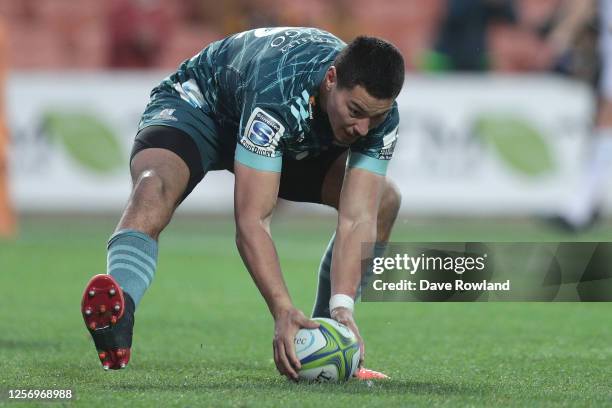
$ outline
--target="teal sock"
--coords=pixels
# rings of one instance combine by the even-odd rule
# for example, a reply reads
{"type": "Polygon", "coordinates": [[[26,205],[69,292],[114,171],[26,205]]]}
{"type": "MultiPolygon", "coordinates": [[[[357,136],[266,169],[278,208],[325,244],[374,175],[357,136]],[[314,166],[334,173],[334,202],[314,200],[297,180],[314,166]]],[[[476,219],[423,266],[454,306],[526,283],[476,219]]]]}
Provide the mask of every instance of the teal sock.
{"type": "Polygon", "coordinates": [[[157,242],[147,235],[139,231],[126,229],[127,230],[121,230],[112,235],[108,243],[107,271],[119,284],[125,292],[131,296],[136,307],[152,281],[155,273],[158,251],[157,242]]]}
{"type": "MultiPolygon", "coordinates": [[[[313,308],[312,317],[330,317],[329,302],[331,295],[331,284],[330,273],[331,269],[333,248],[335,240],[335,232],[329,243],[323,256],[319,267],[317,293],[314,307],[313,308]]],[[[360,297],[361,293],[361,289],[368,281],[373,274],[372,265],[367,268],[365,275],[362,277],[360,285],[357,289],[356,302],[360,297]]],[[[374,249],[374,257],[379,257],[383,255],[387,247],[387,243],[376,243],[374,249]]]]}
{"type": "Polygon", "coordinates": [[[330,274],[332,259],[333,247],[335,240],[335,233],[334,233],[325,251],[320,263],[318,275],[318,282],[316,298],[312,313],[312,317],[323,317],[330,318],[329,303],[331,292],[331,287],[330,274]]]}
{"type": "MultiPolygon", "coordinates": [[[[357,289],[356,297],[356,301],[360,299],[362,289],[370,280],[373,275],[373,261],[371,261],[367,268],[365,273],[362,277],[360,285],[357,289]]],[[[387,247],[387,242],[377,242],[374,246],[373,254],[373,258],[382,257],[386,251],[387,247]]]]}

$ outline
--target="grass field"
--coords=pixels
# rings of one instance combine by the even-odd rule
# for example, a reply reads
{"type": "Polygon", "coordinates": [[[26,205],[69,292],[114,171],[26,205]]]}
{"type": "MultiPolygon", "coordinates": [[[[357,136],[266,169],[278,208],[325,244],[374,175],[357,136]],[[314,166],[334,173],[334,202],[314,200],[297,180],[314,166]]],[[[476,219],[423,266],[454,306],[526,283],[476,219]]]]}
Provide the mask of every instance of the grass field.
{"type": "MultiPolygon", "coordinates": [[[[0,242],[0,404],[23,406],[6,400],[7,389],[74,389],[76,399],[64,405],[95,406],[178,406],[295,407],[352,406],[612,406],[612,305],[603,303],[369,303],[358,306],[357,319],[367,344],[367,366],[390,374],[392,380],[368,385],[354,380],[344,384],[294,384],[277,375],[271,355],[272,321],[235,248],[231,220],[177,219],[161,238],[158,275],[137,311],[132,362],[125,371],[103,372],[79,312],[80,293],[91,275],[105,272],[105,242],[113,227],[114,220],[31,218],[23,220],[21,234],[16,240],[0,242]]],[[[568,236],[529,222],[400,220],[393,241],[441,241],[456,240],[501,241],[612,240],[612,225],[603,225],[586,235],[568,236]]],[[[320,220],[295,221],[286,216],[275,222],[274,233],[286,278],[295,303],[308,314],[312,306],[318,262],[334,225],[320,220]]]]}

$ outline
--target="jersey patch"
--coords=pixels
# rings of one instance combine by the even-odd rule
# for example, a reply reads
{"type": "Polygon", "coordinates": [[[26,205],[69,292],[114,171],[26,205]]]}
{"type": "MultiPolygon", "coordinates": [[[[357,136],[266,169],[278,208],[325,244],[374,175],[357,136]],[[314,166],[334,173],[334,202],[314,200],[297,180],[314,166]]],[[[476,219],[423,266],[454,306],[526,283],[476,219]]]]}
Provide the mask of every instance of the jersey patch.
{"type": "Polygon", "coordinates": [[[398,127],[397,127],[383,137],[383,146],[379,153],[379,159],[384,160],[390,160],[392,157],[397,139],[398,133],[398,127]]]}
{"type": "Polygon", "coordinates": [[[153,119],[167,120],[174,121],[178,121],[178,120],[174,115],[174,111],[175,113],[176,109],[165,108],[156,115],[153,119]]]}
{"type": "Polygon", "coordinates": [[[180,97],[191,105],[195,108],[201,108],[204,103],[204,98],[195,80],[190,78],[188,81],[181,83],[175,83],[173,86],[175,90],[179,93],[180,97]]]}
{"type": "Polygon", "coordinates": [[[269,157],[275,157],[275,153],[277,149],[278,142],[284,133],[285,128],[280,122],[260,108],[255,108],[250,117],[247,123],[245,133],[241,139],[241,144],[250,151],[257,154],[269,157]]]}

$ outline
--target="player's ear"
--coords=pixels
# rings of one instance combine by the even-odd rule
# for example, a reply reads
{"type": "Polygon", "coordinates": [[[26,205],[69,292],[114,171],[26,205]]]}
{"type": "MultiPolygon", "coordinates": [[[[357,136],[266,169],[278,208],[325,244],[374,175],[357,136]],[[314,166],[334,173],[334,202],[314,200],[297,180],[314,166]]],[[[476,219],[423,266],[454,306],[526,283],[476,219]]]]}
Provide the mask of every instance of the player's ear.
{"type": "Polygon", "coordinates": [[[332,65],[328,69],[325,76],[325,80],[326,90],[330,91],[332,87],[336,85],[337,81],[337,76],[336,67],[332,65]]]}

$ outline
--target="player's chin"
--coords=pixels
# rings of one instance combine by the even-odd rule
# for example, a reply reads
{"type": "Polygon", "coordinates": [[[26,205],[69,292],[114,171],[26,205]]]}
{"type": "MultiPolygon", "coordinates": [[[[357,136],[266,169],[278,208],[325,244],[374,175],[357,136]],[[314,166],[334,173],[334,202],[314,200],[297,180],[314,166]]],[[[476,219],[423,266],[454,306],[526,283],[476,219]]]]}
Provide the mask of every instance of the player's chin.
{"type": "Polygon", "coordinates": [[[346,138],[342,136],[339,136],[338,133],[335,133],[334,136],[334,142],[338,145],[348,147],[350,144],[350,140],[349,142],[348,137],[346,138]]]}

